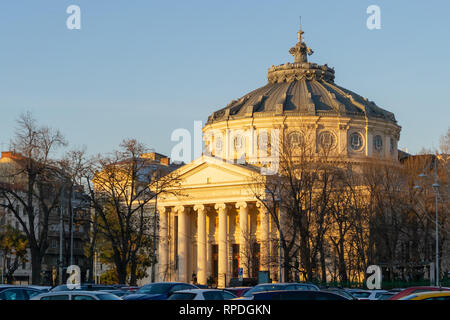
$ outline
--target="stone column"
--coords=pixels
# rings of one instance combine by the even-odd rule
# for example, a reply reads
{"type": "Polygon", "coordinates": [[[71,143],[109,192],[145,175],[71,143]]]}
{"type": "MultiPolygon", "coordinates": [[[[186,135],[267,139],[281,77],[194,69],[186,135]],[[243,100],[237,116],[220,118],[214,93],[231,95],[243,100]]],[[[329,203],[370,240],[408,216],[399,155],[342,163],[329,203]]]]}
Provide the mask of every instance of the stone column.
{"type": "Polygon", "coordinates": [[[248,259],[250,253],[249,242],[248,219],[248,206],[246,202],[240,202],[236,204],[236,208],[239,209],[239,252],[239,267],[243,269],[243,278],[249,278],[249,269],[248,271],[249,263],[248,259]]]}
{"type": "Polygon", "coordinates": [[[187,219],[186,208],[183,206],[178,206],[174,209],[178,212],[178,281],[183,282],[189,282],[188,273],[188,265],[187,261],[188,255],[188,248],[187,225],[187,219]]]}
{"type": "Polygon", "coordinates": [[[158,209],[160,219],[159,228],[159,265],[160,281],[168,281],[168,276],[169,272],[168,267],[169,267],[168,254],[168,214],[165,207],[158,209]]]}
{"type": "Polygon", "coordinates": [[[226,283],[230,279],[226,279],[227,269],[227,257],[228,259],[227,252],[227,207],[225,203],[215,204],[215,209],[218,210],[219,219],[218,234],[218,279],[218,288],[226,288],[226,283]]]}
{"type": "Polygon", "coordinates": [[[260,232],[261,240],[261,247],[260,258],[261,256],[260,269],[262,271],[269,271],[270,255],[269,246],[270,242],[269,231],[269,214],[267,209],[264,204],[258,202],[257,207],[259,208],[259,212],[261,221],[261,234],[260,232]]]}
{"type": "Polygon", "coordinates": [[[196,205],[193,209],[199,213],[197,219],[198,223],[197,246],[197,280],[199,284],[206,285],[207,283],[207,253],[206,218],[205,205],[196,205]]]}

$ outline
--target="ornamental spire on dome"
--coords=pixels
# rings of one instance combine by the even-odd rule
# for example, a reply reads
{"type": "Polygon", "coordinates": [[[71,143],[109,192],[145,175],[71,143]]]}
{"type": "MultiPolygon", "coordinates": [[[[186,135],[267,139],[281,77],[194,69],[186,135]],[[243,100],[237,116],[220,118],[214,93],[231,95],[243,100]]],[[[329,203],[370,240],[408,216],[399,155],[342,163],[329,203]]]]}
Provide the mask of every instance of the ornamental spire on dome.
{"type": "Polygon", "coordinates": [[[292,47],[289,51],[294,57],[294,62],[297,63],[302,63],[307,62],[307,57],[308,55],[312,55],[314,53],[312,49],[306,45],[305,41],[304,40],[304,33],[301,27],[300,28],[298,32],[298,41],[295,47],[292,47]]]}

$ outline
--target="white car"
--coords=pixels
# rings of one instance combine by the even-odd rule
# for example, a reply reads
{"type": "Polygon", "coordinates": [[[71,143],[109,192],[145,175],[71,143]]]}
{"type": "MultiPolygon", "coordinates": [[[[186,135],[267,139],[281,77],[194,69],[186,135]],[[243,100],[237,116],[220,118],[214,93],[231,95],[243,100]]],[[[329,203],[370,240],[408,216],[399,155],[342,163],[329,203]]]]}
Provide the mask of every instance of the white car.
{"type": "Polygon", "coordinates": [[[224,290],[212,289],[188,289],[184,290],[176,291],[169,296],[168,300],[230,300],[236,298],[236,295],[224,290]]]}
{"type": "Polygon", "coordinates": [[[51,292],[38,295],[31,298],[30,300],[88,300],[122,300],[121,298],[113,294],[107,292],[97,291],[91,291],[73,290],[71,291],[63,291],[51,292]]]}
{"type": "Polygon", "coordinates": [[[382,294],[387,292],[387,290],[371,290],[355,289],[352,289],[348,290],[351,294],[352,295],[359,300],[378,300],[378,299],[382,294]]]}

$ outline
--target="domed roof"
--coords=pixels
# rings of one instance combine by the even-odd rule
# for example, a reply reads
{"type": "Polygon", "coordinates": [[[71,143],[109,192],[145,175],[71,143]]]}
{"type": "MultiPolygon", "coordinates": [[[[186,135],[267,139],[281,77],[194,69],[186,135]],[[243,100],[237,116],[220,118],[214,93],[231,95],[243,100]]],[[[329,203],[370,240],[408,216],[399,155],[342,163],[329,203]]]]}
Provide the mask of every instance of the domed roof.
{"type": "Polygon", "coordinates": [[[236,100],[231,101],[226,107],[213,113],[208,119],[207,124],[230,120],[245,118],[284,115],[300,116],[304,115],[319,116],[341,116],[374,118],[396,123],[394,114],[379,107],[373,102],[351,91],[334,84],[334,70],[326,65],[320,65],[307,62],[307,56],[314,52],[305,44],[302,29],[298,33],[298,43],[289,51],[295,58],[295,62],[271,67],[268,72],[268,84],[251,92],[236,100]]]}

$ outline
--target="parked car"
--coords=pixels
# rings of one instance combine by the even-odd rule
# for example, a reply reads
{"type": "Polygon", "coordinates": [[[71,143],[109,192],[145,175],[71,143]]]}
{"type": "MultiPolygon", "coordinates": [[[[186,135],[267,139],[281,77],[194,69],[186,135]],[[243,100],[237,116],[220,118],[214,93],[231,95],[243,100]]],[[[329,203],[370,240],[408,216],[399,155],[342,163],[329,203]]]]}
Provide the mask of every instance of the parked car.
{"type": "Polygon", "coordinates": [[[31,298],[35,296],[43,293],[43,291],[34,288],[22,286],[4,285],[0,285],[0,300],[30,300],[31,298]]]}
{"type": "Polygon", "coordinates": [[[327,288],[321,288],[321,291],[334,293],[337,294],[341,295],[346,298],[350,300],[358,300],[357,298],[353,296],[350,292],[345,289],[341,288],[333,287],[329,287],[327,288]]]}
{"type": "Polygon", "coordinates": [[[45,286],[33,285],[29,285],[26,287],[36,289],[41,291],[44,292],[48,292],[53,288],[50,286],[45,286]]]}
{"type": "Polygon", "coordinates": [[[319,291],[319,289],[316,285],[304,283],[268,283],[266,284],[260,284],[255,286],[247,291],[238,299],[247,300],[252,300],[255,293],[260,292],[271,291],[288,290],[292,290],[315,291],[319,291]]]}
{"type": "Polygon", "coordinates": [[[387,290],[373,290],[355,289],[350,289],[349,291],[351,294],[352,295],[359,300],[377,300],[379,296],[383,295],[382,294],[387,292],[387,290]]]}
{"type": "Polygon", "coordinates": [[[118,289],[114,289],[110,290],[99,290],[100,292],[104,292],[113,294],[119,297],[123,297],[127,295],[132,294],[132,292],[124,290],[118,289]]]}
{"type": "Polygon", "coordinates": [[[450,301],[450,291],[430,291],[426,292],[418,292],[401,298],[398,300],[429,300],[446,301],[450,301]]]}
{"type": "Polygon", "coordinates": [[[425,286],[419,286],[417,287],[411,287],[407,288],[396,294],[390,297],[388,300],[398,300],[401,298],[405,297],[414,293],[424,292],[433,291],[449,291],[450,289],[450,288],[443,287],[425,286]]]}
{"type": "Polygon", "coordinates": [[[250,287],[228,287],[230,288],[225,288],[225,290],[234,294],[238,297],[240,297],[246,292],[252,288],[250,287]]]}
{"type": "Polygon", "coordinates": [[[66,291],[52,291],[38,295],[34,296],[29,300],[80,300],[78,301],[85,300],[122,300],[121,298],[113,294],[107,292],[97,291],[72,290],[71,290],[66,291]]]}
{"type": "Polygon", "coordinates": [[[79,288],[77,289],[69,289],[67,285],[59,285],[51,289],[50,292],[67,291],[76,290],[91,291],[106,290],[110,290],[115,289],[113,285],[108,285],[94,284],[84,283],[86,284],[81,284],[79,288]]]}
{"type": "Polygon", "coordinates": [[[225,290],[211,289],[190,289],[188,290],[183,290],[177,291],[173,293],[169,296],[167,300],[229,300],[237,298],[237,296],[225,290]]]}
{"type": "Polygon", "coordinates": [[[142,286],[141,288],[134,293],[126,296],[122,299],[127,300],[166,300],[170,294],[176,291],[191,289],[198,289],[198,287],[194,285],[186,283],[172,282],[162,282],[160,283],[153,283],[142,286]]]}
{"type": "Polygon", "coordinates": [[[349,299],[341,295],[329,292],[321,291],[312,291],[290,290],[283,291],[270,291],[254,293],[253,300],[337,300],[344,301],[349,299]]]}

